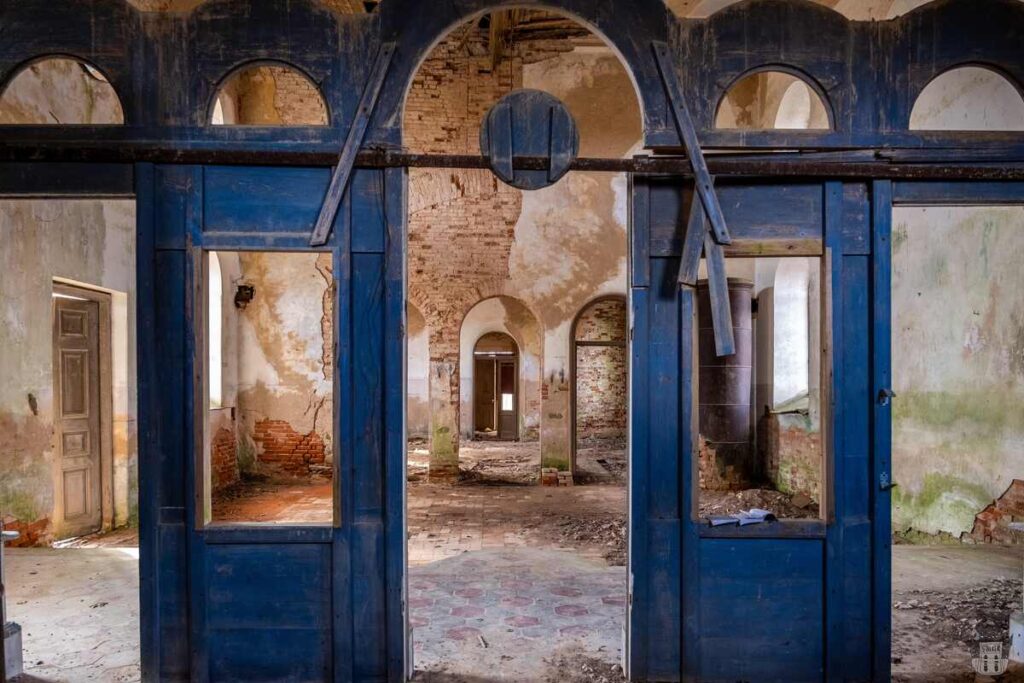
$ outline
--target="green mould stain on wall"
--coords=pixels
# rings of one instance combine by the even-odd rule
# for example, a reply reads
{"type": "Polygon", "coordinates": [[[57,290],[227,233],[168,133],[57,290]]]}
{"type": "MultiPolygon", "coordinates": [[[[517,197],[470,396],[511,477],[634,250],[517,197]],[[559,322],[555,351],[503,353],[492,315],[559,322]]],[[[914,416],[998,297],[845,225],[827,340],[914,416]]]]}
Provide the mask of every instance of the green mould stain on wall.
{"type": "Polygon", "coordinates": [[[896,396],[893,409],[893,474],[898,486],[893,493],[893,531],[920,539],[945,533],[957,537],[972,530],[976,515],[1004,493],[1014,478],[1024,478],[1024,290],[1020,286],[1020,254],[1024,252],[1024,207],[897,208],[894,215],[893,300],[893,373],[896,396]]]}

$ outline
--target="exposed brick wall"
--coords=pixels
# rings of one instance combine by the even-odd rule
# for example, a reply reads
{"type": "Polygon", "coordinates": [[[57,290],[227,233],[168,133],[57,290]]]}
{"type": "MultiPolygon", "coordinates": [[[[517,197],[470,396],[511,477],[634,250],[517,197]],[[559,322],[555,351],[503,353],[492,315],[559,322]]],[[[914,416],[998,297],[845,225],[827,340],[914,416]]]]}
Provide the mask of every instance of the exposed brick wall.
{"type": "Polygon", "coordinates": [[[1014,544],[1022,542],[1023,533],[1011,531],[1008,524],[1014,522],[1024,521],[1024,480],[1014,479],[1006,492],[976,516],[973,528],[969,534],[965,534],[966,540],[982,543],[1014,544]]]}
{"type": "Polygon", "coordinates": [[[298,433],[286,421],[280,420],[263,419],[255,423],[253,439],[261,448],[259,459],[260,465],[290,475],[305,476],[310,474],[312,466],[323,466],[326,460],[326,447],[324,441],[316,431],[305,434],[298,433]]]}
{"type": "Polygon", "coordinates": [[[237,456],[237,446],[235,432],[222,426],[215,434],[211,444],[211,463],[212,491],[216,492],[238,482],[240,477],[239,466],[237,456]]]}
{"type": "Polygon", "coordinates": [[[615,298],[598,301],[587,307],[576,322],[574,335],[577,342],[598,342],[620,344],[615,346],[576,345],[576,439],[581,442],[591,438],[609,438],[626,436],[628,416],[627,405],[628,389],[627,308],[624,300],[615,298]]]}
{"type": "Polygon", "coordinates": [[[6,531],[17,531],[20,537],[6,544],[10,547],[33,547],[47,544],[52,538],[51,524],[49,517],[45,517],[31,521],[20,520],[12,516],[4,516],[2,527],[6,531]]]}
{"type": "Polygon", "coordinates": [[[627,348],[623,346],[582,346],[577,348],[577,384],[576,419],[577,439],[620,437],[626,435],[627,421],[627,398],[628,394],[627,379],[627,348]]]}
{"type": "Polygon", "coordinates": [[[575,332],[575,340],[580,341],[626,342],[628,331],[627,306],[624,300],[618,298],[601,300],[592,304],[581,314],[576,323],[575,332]]]}

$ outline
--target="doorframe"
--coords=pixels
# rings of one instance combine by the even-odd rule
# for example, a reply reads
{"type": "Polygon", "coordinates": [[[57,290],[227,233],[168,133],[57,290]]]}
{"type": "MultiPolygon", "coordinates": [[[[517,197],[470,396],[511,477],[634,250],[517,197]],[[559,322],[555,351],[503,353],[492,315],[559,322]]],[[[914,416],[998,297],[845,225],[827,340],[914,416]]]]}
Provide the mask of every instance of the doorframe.
{"type": "MultiPolygon", "coordinates": [[[[477,424],[476,415],[476,384],[477,380],[476,365],[476,350],[481,339],[490,334],[501,334],[507,337],[512,343],[515,349],[515,353],[513,357],[515,387],[514,392],[515,432],[514,441],[521,441],[522,435],[520,424],[520,413],[521,384],[519,375],[521,368],[520,358],[522,353],[519,342],[509,333],[501,330],[497,330],[483,333],[474,342],[471,356],[473,360],[473,376],[470,391],[472,411],[472,435],[469,441],[476,441],[477,424]]],[[[499,386],[500,374],[498,361],[503,357],[496,356],[484,358],[492,363],[492,368],[494,383],[494,404],[492,409],[495,426],[495,432],[500,436],[500,427],[499,386]]]]}
{"type": "MultiPolygon", "coordinates": [[[[114,517],[113,417],[113,368],[112,345],[112,297],[108,292],[77,283],[55,278],[52,282],[51,297],[51,330],[56,311],[55,294],[63,294],[89,300],[99,305],[98,323],[99,373],[100,457],[100,525],[98,532],[107,532],[113,529],[114,517]]],[[[55,492],[52,516],[55,536],[62,537],[64,527],[63,488],[60,457],[55,457],[51,469],[55,492]]],[[[53,361],[52,378],[55,387],[59,374],[59,365],[53,361]]],[[[53,415],[56,420],[58,394],[53,395],[53,415]]],[[[52,355],[55,357],[56,342],[51,331],[52,355]]]]}

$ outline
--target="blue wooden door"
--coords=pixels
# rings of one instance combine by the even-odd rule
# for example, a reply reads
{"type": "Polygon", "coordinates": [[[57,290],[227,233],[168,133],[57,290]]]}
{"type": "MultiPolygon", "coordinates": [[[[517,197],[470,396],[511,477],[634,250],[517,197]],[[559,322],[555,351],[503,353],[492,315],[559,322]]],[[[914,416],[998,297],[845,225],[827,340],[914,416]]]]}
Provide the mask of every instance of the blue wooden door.
{"type": "Polygon", "coordinates": [[[872,188],[862,183],[721,183],[718,190],[733,238],[732,254],[804,255],[821,257],[826,264],[824,293],[830,302],[826,409],[831,415],[825,438],[827,512],[822,520],[782,522],[765,526],[712,528],[696,519],[694,291],[677,284],[682,239],[693,191],[680,179],[639,177],[632,179],[631,298],[633,348],[630,554],[630,672],[633,679],[767,682],[888,680],[888,493],[878,487],[878,477],[887,470],[887,413],[875,413],[873,395],[875,361],[888,359],[887,260],[872,260],[873,235],[884,234],[888,208],[883,185],[879,210],[872,212],[872,188]]]}
{"type": "Polygon", "coordinates": [[[325,250],[333,255],[335,286],[335,483],[335,522],[322,526],[203,525],[196,475],[203,419],[197,394],[204,360],[197,351],[198,268],[203,250],[309,250],[309,239],[329,178],[329,170],[139,165],[137,169],[140,380],[140,499],[143,665],[147,679],[221,681],[354,681],[401,680],[404,676],[404,629],[403,238],[405,176],[402,170],[356,172],[325,250]]]}

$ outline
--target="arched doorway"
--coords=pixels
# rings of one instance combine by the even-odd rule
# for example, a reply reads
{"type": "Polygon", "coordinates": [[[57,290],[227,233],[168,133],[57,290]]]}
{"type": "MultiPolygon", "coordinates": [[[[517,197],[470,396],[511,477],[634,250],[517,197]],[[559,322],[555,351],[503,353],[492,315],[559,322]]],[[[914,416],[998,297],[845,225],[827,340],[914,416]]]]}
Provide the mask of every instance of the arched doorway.
{"type": "Polygon", "coordinates": [[[626,469],[626,442],[628,419],[628,320],[626,299],[620,296],[608,296],[591,301],[579,313],[573,325],[572,342],[572,470],[578,482],[623,477],[626,469]]]}
{"type": "Polygon", "coordinates": [[[474,347],[473,403],[474,439],[494,439],[504,441],[518,440],[518,348],[514,340],[506,333],[494,332],[481,336],[474,347]]]}

